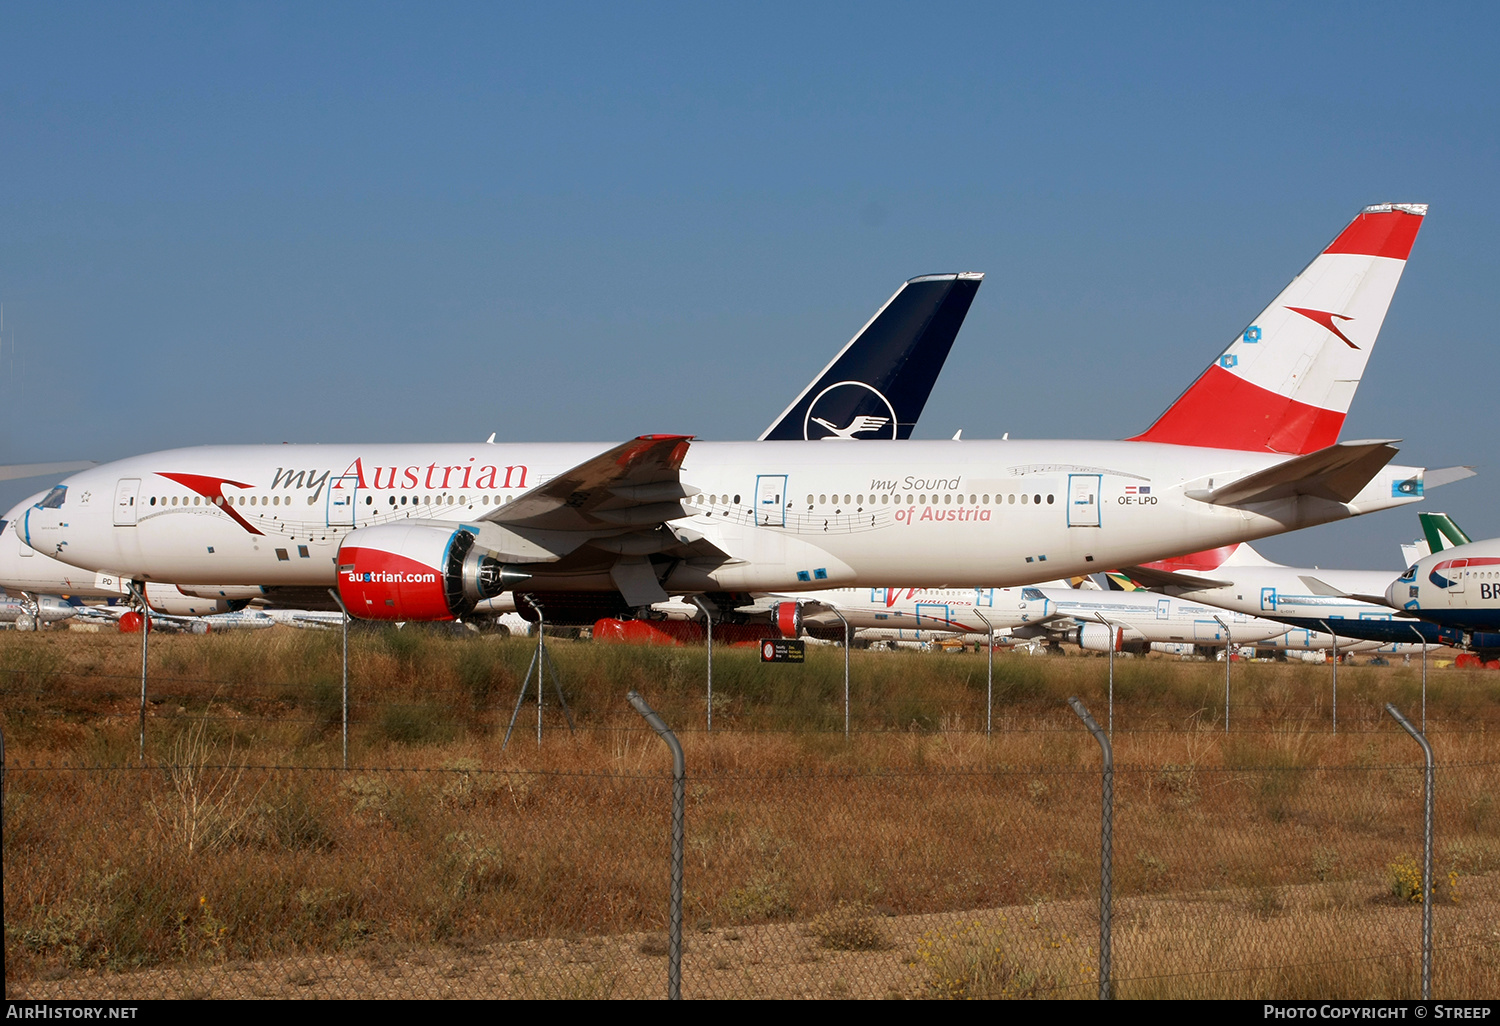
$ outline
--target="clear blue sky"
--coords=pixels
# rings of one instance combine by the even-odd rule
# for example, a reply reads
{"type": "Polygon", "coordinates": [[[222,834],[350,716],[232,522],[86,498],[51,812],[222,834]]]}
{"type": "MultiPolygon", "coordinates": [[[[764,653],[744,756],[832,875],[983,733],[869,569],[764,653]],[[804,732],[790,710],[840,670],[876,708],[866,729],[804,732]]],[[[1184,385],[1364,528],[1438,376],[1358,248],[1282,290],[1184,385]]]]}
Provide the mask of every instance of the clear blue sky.
{"type": "MultiPolygon", "coordinates": [[[[1424,508],[1449,510],[1477,537],[1500,534],[1493,391],[1499,245],[1497,9],[1487,5],[786,5],[79,5],[10,3],[0,35],[0,273],[1,462],[120,457],[156,448],[214,442],[513,439],[617,440],[647,431],[753,438],[905,277],[937,270],[988,272],[917,437],[1120,437],[1142,430],[1363,204],[1391,200],[1433,204],[1343,435],[1404,438],[1403,463],[1479,463],[1484,477],[1438,491],[1424,508]]],[[[1389,512],[1264,543],[1272,557],[1327,566],[1397,566],[1396,541],[1416,536],[1414,512],[1389,512]]],[[[6,505],[50,481],[0,486],[6,505]]]]}

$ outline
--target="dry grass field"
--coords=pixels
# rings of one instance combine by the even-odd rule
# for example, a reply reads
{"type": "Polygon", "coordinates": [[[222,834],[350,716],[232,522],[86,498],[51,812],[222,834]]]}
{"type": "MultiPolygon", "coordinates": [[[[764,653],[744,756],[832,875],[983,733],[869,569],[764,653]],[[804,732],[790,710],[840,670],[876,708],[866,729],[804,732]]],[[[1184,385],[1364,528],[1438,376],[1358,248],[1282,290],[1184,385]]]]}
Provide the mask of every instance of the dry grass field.
{"type": "MultiPolygon", "coordinates": [[[[993,735],[985,736],[985,656],[854,652],[851,739],[843,737],[842,652],[812,648],[806,666],[764,666],[743,649],[716,653],[713,733],[705,732],[704,650],[620,648],[558,641],[551,649],[579,730],[549,701],[541,746],[530,700],[507,750],[499,748],[532,644],[391,630],[351,635],[350,770],[342,769],[339,635],[277,629],[246,636],[152,637],[144,765],[139,758],[139,637],[50,632],[0,635],[0,707],[6,747],[4,850],[7,996],[657,996],[664,993],[669,777],[667,750],[623,701],[638,689],[682,736],[688,763],[685,994],[697,996],[1092,996],[1097,987],[1100,751],[1064,702],[1077,693],[1103,722],[1108,697],[1105,659],[996,655],[993,735]]],[[[1114,976],[1122,996],[1412,996],[1419,984],[1420,885],[1409,878],[1421,850],[1421,754],[1381,709],[1390,700],[1415,720],[1421,703],[1418,666],[1339,668],[1339,733],[1331,733],[1330,668],[1281,664],[1235,665],[1231,734],[1223,733],[1223,665],[1119,659],[1114,690],[1116,780],[1114,976]]],[[[1493,997],[1500,988],[1500,757],[1500,674],[1433,669],[1428,694],[1429,735],[1437,753],[1436,995],[1493,997]]]]}

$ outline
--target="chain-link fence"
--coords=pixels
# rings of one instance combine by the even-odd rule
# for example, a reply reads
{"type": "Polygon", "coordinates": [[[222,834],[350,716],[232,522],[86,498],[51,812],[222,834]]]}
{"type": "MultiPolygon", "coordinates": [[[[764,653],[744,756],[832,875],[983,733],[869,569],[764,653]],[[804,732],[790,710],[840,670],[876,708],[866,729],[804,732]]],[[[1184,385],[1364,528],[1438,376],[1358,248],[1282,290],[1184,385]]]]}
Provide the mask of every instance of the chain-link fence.
{"type": "MultiPolygon", "coordinates": [[[[161,765],[13,765],[5,775],[4,848],[7,989],[10,997],[393,996],[659,997],[667,994],[671,776],[659,770],[564,773],[479,768],[325,770],[237,765],[191,732],[161,765]]],[[[1097,758],[1071,766],[751,771],[738,771],[731,740],[687,769],[682,995],[689,997],[1095,997],[1099,981],[1099,778],[1097,758]]],[[[1412,997],[1420,995],[1422,775],[1420,764],[1301,765],[1292,758],[1231,766],[1117,765],[1115,775],[1112,991],[1118,997],[1412,997]]],[[[1500,854],[1494,798],[1500,791],[1500,763],[1440,764],[1437,776],[1434,995],[1491,997],[1500,961],[1500,854]]]]}
{"type": "Polygon", "coordinates": [[[1500,970],[1500,766],[1492,743],[1500,694],[1486,675],[1434,675],[1427,728],[1436,753],[1433,885],[1423,900],[1423,755],[1383,710],[1388,700],[1413,711],[1427,692],[1415,667],[1341,669],[1338,734],[1332,733],[1330,673],[1310,667],[1235,667],[1233,734],[1223,730],[1223,668],[1148,661],[1000,658],[961,657],[855,653],[847,706],[842,651],[810,651],[807,666],[769,669],[733,650],[719,655],[708,732],[703,652],[558,645],[555,657],[578,730],[570,731],[549,686],[539,743],[533,694],[506,751],[500,749],[535,643],[443,640],[388,631],[352,640],[347,735],[339,637],[153,639],[145,703],[130,638],[9,638],[0,650],[0,712],[6,731],[3,838],[6,991],[9,998],[133,998],[183,996],[665,996],[670,992],[673,777],[668,749],[624,701],[630,687],[646,693],[685,748],[680,986],[683,997],[1095,997],[1101,989],[1101,750],[1064,701],[1078,693],[1101,715],[1115,699],[1109,991],[1117,997],[1419,997],[1424,909],[1432,911],[1432,994],[1440,999],[1492,995],[1500,970]]]}

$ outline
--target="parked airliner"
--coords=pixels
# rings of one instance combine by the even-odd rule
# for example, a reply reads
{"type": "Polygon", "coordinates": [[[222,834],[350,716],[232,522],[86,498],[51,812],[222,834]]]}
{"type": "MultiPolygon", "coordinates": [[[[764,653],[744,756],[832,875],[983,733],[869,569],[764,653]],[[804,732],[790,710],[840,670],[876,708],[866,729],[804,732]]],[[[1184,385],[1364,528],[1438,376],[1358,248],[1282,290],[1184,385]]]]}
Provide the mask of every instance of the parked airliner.
{"type": "MultiPolygon", "coordinates": [[[[848,426],[831,432],[840,439],[865,440],[862,436],[907,439],[920,416],[983,278],[981,273],[919,275],[903,284],[762,434],[762,439],[820,439],[827,436],[817,428],[831,417],[848,426]],[[885,418],[867,413],[878,395],[885,418]]],[[[29,594],[47,593],[110,598],[130,595],[130,578],[85,570],[37,552],[20,537],[18,519],[47,496],[40,492],[14,507],[0,522],[0,587],[29,594]]],[[[149,607],[157,613],[184,616],[227,614],[253,601],[269,605],[290,602],[334,609],[325,588],[269,588],[256,585],[197,584],[181,587],[173,583],[145,580],[141,590],[149,607]]],[[[0,480],[82,469],[94,463],[57,463],[0,466],[0,480]]],[[[498,606],[481,612],[503,612],[498,606]]]]}
{"type": "MultiPolygon", "coordinates": [[[[687,435],[647,435],[619,444],[213,446],[148,454],[68,477],[21,518],[27,543],[68,563],[137,580],[323,588],[335,582],[352,614],[376,620],[450,619],[507,589],[520,589],[552,616],[564,610],[588,619],[664,600],[669,594],[707,593],[716,604],[738,604],[746,593],[900,582],[913,587],[1005,586],[1148,561],[1188,549],[1205,549],[1416,502],[1425,490],[1422,468],[1387,466],[1396,451],[1390,441],[1335,441],[1424,216],[1425,204],[1383,204],[1366,208],[1307,266],[1148,430],[1126,441],[863,441],[857,445],[792,442],[695,442],[687,435]]],[[[841,424],[811,397],[805,416],[841,424]]]]}
{"type": "Polygon", "coordinates": [[[1089,651],[1144,651],[1153,643],[1186,643],[1204,648],[1261,642],[1287,633],[1287,625],[1194,602],[1146,593],[1069,587],[1064,580],[1045,585],[1004,588],[935,589],[896,588],[838,589],[769,599],[768,612],[784,635],[793,636],[803,627],[826,630],[841,627],[840,614],[854,628],[916,628],[984,635],[992,628],[1018,639],[1042,638],[1051,642],[1070,641],[1089,651]]]}
{"type": "MultiPolygon", "coordinates": [[[[1399,574],[1395,570],[1375,571],[1286,566],[1266,559],[1246,543],[1129,568],[1124,573],[1133,581],[1169,595],[1176,595],[1275,620],[1304,631],[1336,633],[1341,650],[1353,647],[1352,641],[1366,641],[1381,645],[1395,644],[1467,646],[1460,627],[1441,621],[1427,622],[1408,610],[1393,609],[1384,599],[1399,574]]],[[[1478,639],[1480,648],[1500,648],[1500,634],[1478,639]]]]}

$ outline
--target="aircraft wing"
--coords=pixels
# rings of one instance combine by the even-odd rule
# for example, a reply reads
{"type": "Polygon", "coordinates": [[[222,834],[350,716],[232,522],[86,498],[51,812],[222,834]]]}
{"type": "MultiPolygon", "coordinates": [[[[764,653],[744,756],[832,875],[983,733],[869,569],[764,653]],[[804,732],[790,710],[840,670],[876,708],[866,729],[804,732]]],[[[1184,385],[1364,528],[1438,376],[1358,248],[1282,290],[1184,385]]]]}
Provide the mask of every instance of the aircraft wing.
{"type": "Polygon", "coordinates": [[[17,480],[35,477],[51,476],[84,470],[99,465],[94,461],[73,461],[69,462],[0,465],[0,480],[17,480]]]}
{"type": "Polygon", "coordinates": [[[1158,589],[1170,587],[1179,587],[1193,591],[1231,586],[1233,581],[1217,580],[1181,572],[1158,569],[1140,565],[1124,567],[1120,572],[1133,581],[1150,589],[1158,589]]]}
{"type": "Polygon", "coordinates": [[[680,468],[693,437],[681,435],[645,435],[622,444],[556,476],[479,519],[502,538],[481,537],[498,551],[517,554],[521,561],[536,562],[556,560],[586,545],[618,556],[608,571],[627,603],[640,607],[668,599],[648,558],[653,553],[669,552],[682,558],[725,555],[700,535],[686,528],[664,530],[669,521],[690,516],[680,501],[698,492],[680,481],[680,468]]]}
{"type": "Polygon", "coordinates": [[[645,435],[622,444],[560,474],[479,519],[513,529],[608,534],[651,528],[688,515],[679,501],[698,492],[680,482],[679,470],[693,436],[677,435],[645,435]]]}
{"type": "Polygon", "coordinates": [[[1342,442],[1290,460],[1215,488],[1190,490],[1185,494],[1190,498],[1217,505],[1243,505],[1305,495],[1343,503],[1350,502],[1397,453],[1392,440],[1342,442]]]}

